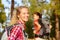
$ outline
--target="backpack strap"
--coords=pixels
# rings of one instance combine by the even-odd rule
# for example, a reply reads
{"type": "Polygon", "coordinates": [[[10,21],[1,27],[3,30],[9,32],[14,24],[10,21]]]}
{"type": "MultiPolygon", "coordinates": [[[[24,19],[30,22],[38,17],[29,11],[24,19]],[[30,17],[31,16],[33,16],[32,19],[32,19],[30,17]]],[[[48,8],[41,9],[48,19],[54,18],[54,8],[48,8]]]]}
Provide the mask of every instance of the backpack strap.
{"type": "Polygon", "coordinates": [[[5,28],[5,29],[7,32],[7,36],[11,35],[10,34],[10,30],[11,31],[14,25],[18,25],[18,23],[13,25],[12,25],[5,28]]]}

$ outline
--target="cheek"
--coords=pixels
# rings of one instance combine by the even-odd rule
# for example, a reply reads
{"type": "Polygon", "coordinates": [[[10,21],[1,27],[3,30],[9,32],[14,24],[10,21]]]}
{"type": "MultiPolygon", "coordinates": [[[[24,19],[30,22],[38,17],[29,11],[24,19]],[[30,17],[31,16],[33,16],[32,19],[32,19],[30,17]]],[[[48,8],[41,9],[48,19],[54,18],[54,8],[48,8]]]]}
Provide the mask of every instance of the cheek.
{"type": "Polygon", "coordinates": [[[40,19],[36,16],[35,15],[34,20],[37,20],[40,19]]]}
{"type": "Polygon", "coordinates": [[[20,15],[22,19],[25,19],[25,15],[20,15]]]}
{"type": "Polygon", "coordinates": [[[23,17],[22,13],[21,15],[20,13],[19,18],[22,19],[23,17]]]}
{"type": "Polygon", "coordinates": [[[38,18],[36,17],[38,16],[34,15],[34,19],[38,18]]]}

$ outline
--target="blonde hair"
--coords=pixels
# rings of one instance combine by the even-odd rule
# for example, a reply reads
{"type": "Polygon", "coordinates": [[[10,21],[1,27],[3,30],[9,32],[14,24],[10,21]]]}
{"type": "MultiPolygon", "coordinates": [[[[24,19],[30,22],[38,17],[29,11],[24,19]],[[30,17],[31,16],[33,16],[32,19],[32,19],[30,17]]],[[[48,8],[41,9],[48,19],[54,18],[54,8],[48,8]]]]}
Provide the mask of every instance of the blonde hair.
{"type": "Polygon", "coordinates": [[[11,25],[15,24],[17,22],[16,11],[15,9],[13,12],[13,15],[11,19],[10,24],[11,25]]]}

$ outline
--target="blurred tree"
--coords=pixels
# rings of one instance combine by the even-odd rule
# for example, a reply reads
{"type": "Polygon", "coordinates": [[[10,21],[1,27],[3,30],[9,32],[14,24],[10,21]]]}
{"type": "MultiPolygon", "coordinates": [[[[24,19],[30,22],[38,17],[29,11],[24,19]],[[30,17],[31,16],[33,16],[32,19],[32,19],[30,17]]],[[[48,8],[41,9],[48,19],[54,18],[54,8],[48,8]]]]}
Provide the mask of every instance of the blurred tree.
{"type": "MultiPolygon", "coordinates": [[[[14,5],[17,3],[13,0],[11,0],[11,3],[9,0],[5,0],[9,3],[7,4],[11,4],[11,11],[10,9],[11,13],[11,19],[13,15],[14,5]]],[[[7,8],[9,7],[4,7],[7,8]]]]}
{"type": "Polygon", "coordinates": [[[55,26],[56,36],[56,40],[59,40],[59,20],[58,16],[60,15],[60,0],[51,0],[52,10],[54,11],[55,19],[55,26]]]}
{"type": "Polygon", "coordinates": [[[6,15],[4,11],[4,6],[1,2],[1,0],[0,1],[0,23],[2,23],[3,24],[6,20],[6,15]]]}
{"type": "Polygon", "coordinates": [[[53,37],[54,39],[56,34],[55,31],[55,25],[56,21],[55,23],[55,17],[54,12],[52,12],[52,16],[50,18],[50,22],[52,26],[50,34],[51,39],[54,40],[53,37]]]}
{"type": "Polygon", "coordinates": [[[30,3],[30,11],[31,13],[34,13],[36,10],[37,12],[42,12],[44,8],[46,0],[44,1],[41,0],[39,1],[39,0],[33,0],[33,1],[32,0],[29,0],[30,3]],[[41,2],[40,2],[41,1],[41,2]]]}
{"type": "Polygon", "coordinates": [[[11,0],[11,18],[12,18],[14,7],[14,0],[11,0]]]}

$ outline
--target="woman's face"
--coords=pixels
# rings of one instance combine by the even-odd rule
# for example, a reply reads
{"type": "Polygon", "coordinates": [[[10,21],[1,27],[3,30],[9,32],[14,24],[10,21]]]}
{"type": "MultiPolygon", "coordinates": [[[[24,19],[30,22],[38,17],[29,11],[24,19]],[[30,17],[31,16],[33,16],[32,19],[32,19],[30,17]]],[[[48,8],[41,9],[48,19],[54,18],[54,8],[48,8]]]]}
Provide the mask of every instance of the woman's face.
{"type": "Polygon", "coordinates": [[[29,13],[28,9],[26,8],[22,8],[20,11],[19,19],[20,19],[25,22],[28,21],[29,13]]]}
{"type": "Polygon", "coordinates": [[[39,16],[35,14],[34,15],[34,20],[38,20],[39,18],[39,16]]]}

